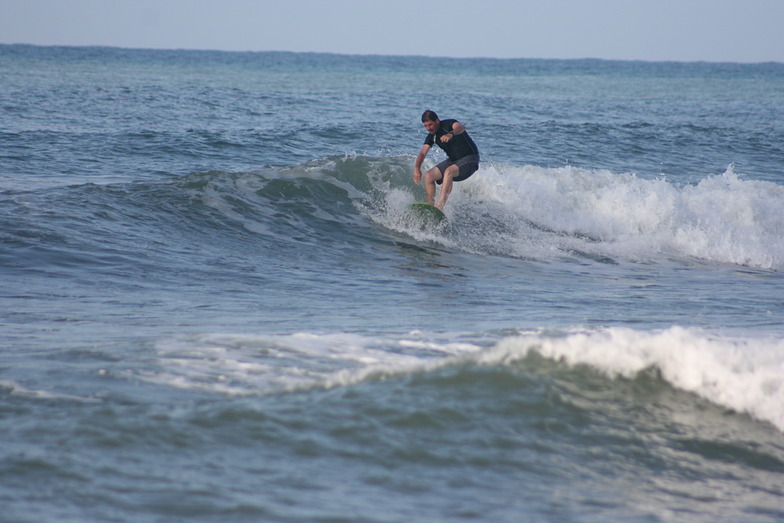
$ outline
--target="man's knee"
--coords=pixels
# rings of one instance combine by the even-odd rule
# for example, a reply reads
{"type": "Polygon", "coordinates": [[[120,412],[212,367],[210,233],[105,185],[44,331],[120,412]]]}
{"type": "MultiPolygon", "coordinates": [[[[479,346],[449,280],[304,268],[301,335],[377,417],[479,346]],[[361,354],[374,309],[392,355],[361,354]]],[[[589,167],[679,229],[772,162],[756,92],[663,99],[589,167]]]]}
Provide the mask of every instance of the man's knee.
{"type": "Polygon", "coordinates": [[[424,174],[425,182],[432,183],[440,181],[442,177],[441,172],[436,168],[434,168],[429,170],[424,174]]]}
{"type": "Polygon", "coordinates": [[[445,170],[444,177],[446,180],[447,176],[450,180],[451,179],[459,175],[459,167],[456,165],[451,165],[445,170]]]}

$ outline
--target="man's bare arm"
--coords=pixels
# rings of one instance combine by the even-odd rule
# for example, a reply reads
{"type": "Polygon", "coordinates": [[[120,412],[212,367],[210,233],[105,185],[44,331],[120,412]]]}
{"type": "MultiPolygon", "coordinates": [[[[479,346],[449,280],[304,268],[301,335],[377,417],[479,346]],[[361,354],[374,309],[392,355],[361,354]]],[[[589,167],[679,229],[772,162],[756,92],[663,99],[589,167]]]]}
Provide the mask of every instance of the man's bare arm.
{"type": "Polygon", "coordinates": [[[422,164],[431,147],[430,145],[425,144],[420,151],[416,159],[415,164],[413,175],[413,179],[416,184],[420,184],[421,178],[422,178],[421,167],[422,164]]]}

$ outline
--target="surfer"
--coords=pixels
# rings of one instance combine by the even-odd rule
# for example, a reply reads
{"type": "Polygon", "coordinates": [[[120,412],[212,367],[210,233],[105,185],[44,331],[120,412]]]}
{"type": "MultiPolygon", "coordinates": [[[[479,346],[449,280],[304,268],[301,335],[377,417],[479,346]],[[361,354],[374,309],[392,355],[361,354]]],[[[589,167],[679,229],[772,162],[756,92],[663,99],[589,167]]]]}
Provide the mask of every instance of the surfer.
{"type": "Polygon", "coordinates": [[[448,159],[441,162],[424,173],[424,184],[428,203],[442,210],[452,189],[452,183],[465,180],[478,170],[480,158],[478,148],[466,130],[465,126],[456,120],[452,119],[440,120],[435,112],[428,110],[422,114],[422,122],[428,133],[423,146],[416,159],[413,175],[414,182],[419,185],[423,177],[421,166],[431,147],[435,144],[446,152],[448,159]],[[436,184],[442,185],[438,202],[435,204],[436,184]]]}

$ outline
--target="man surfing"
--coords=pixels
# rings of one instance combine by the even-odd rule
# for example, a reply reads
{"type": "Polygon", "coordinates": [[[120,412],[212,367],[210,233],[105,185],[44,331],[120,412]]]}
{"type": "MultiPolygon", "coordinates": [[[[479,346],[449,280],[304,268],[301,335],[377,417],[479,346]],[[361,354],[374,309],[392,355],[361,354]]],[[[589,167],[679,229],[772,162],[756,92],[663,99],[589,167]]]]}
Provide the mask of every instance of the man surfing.
{"type": "Polygon", "coordinates": [[[413,175],[414,183],[419,184],[423,177],[421,170],[421,166],[431,147],[435,144],[445,151],[448,158],[424,173],[424,184],[428,204],[434,205],[442,211],[452,189],[452,183],[465,180],[478,170],[480,158],[478,148],[467,132],[465,126],[453,119],[440,120],[434,111],[428,110],[423,113],[421,120],[425,128],[429,133],[416,159],[413,175]],[[436,184],[442,185],[438,202],[435,204],[436,184]]]}

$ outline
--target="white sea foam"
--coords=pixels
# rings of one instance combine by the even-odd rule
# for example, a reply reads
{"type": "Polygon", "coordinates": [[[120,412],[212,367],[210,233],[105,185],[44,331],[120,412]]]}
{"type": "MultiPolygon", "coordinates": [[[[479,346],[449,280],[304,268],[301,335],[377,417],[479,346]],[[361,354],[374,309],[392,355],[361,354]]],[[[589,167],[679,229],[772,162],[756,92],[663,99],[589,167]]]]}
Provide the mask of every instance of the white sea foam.
{"type": "Polygon", "coordinates": [[[11,395],[22,397],[46,400],[60,400],[81,402],[88,403],[96,403],[102,400],[95,398],[83,397],[62,393],[38,389],[32,389],[24,386],[12,380],[0,380],[0,389],[4,389],[9,391],[11,395]]]}
{"type": "Polygon", "coordinates": [[[612,328],[586,332],[577,332],[557,337],[532,334],[507,338],[481,356],[480,361],[485,364],[497,364],[522,358],[535,351],[548,358],[562,361],[571,365],[584,364],[600,370],[611,376],[633,377],[638,373],[650,368],[658,369],[663,379],[678,389],[693,393],[716,404],[749,414],[761,420],[768,421],[784,432],[784,339],[720,336],[681,327],[674,327],[664,331],[653,333],[621,328],[612,328]]]}
{"type": "Polygon", "coordinates": [[[179,388],[202,390],[231,395],[253,395],[316,388],[328,388],[351,385],[386,376],[398,376],[428,369],[444,363],[444,358],[480,350],[477,346],[466,343],[436,343],[422,339],[416,332],[405,338],[389,339],[347,334],[320,335],[305,333],[288,335],[250,335],[208,334],[169,341],[159,346],[161,369],[155,372],[147,372],[142,376],[145,380],[179,388]]]}
{"type": "Polygon", "coordinates": [[[664,179],[646,180],[633,175],[566,167],[561,168],[521,167],[485,164],[477,175],[457,186],[446,211],[455,223],[470,224],[454,242],[477,251],[539,258],[565,252],[581,252],[599,256],[631,260],[648,260],[662,256],[693,259],[777,270],[784,269],[784,186],[762,181],[745,180],[730,166],[723,174],[707,177],[697,184],[678,187],[664,179]],[[492,223],[499,224],[494,230],[489,230],[492,223]]]}
{"type": "Polygon", "coordinates": [[[346,334],[317,335],[304,333],[277,336],[227,335],[212,334],[173,340],[159,347],[160,371],[146,375],[145,379],[179,388],[196,389],[230,395],[252,395],[321,388],[341,387],[424,372],[454,365],[470,364],[503,366],[516,363],[534,352],[569,365],[588,365],[612,377],[630,378],[651,368],[658,369],[661,377],[673,386],[717,404],[771,423],[784,432],[784,339],[736,337],[673,326],[665,331],[649,332],[624,328],[584,329],[567,332],[532,332],[504,338],[492,346],[449,340],[432,340],[417,332],[403,337],[386,338],[346,334]]]}

